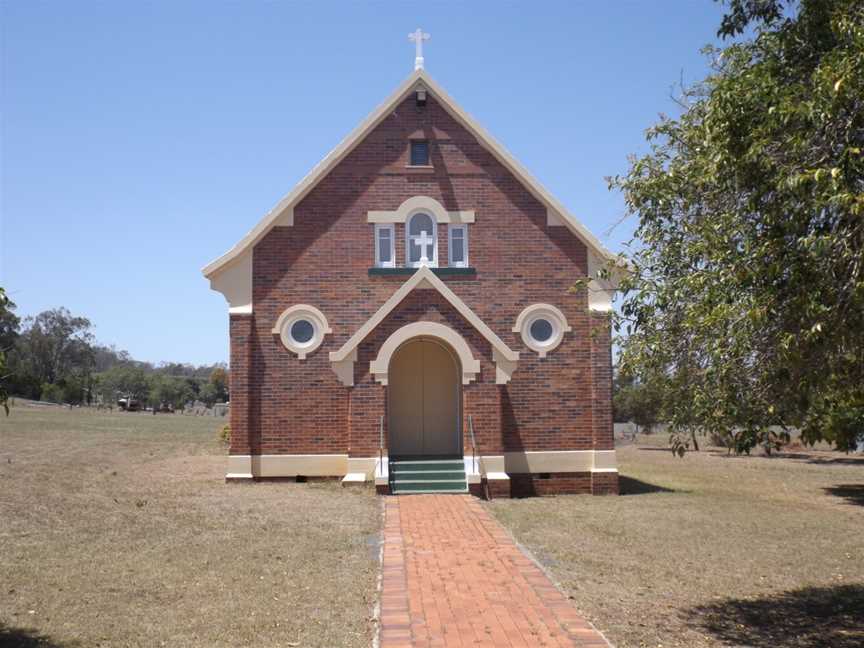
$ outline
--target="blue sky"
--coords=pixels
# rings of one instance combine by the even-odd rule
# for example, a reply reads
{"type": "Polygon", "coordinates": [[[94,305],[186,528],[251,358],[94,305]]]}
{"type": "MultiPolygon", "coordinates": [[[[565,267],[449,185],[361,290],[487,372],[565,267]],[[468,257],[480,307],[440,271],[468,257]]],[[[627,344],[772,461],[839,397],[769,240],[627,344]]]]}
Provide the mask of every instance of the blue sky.
{"type": "Polygon", "coordinates": [[[427,71],[610,248],[618,251],[633,229],[629,221],[609,231],[624,213],[622,197],[609,192],[603,177],[626,172],[628,154],[645,150],[644,133],[660,112],[675,113],[669,89],[680,80],[697,81],[708,69],[699,48],[715,39],[723,7],[710,0],[594,2],[350,2],[79,2],[3,2],[2,10],[2,126],[0,150],[0,280],[25,316],[59,305],[92,319],[98,340],[130,351],[137,360],[206,363],[228,360],[227,305],[200,274],[200,268],[227,250],[263,216],[293,185],[412,71],[414,50],[406,35],[419,25],[433,36],[425,49],[427,71]]]}

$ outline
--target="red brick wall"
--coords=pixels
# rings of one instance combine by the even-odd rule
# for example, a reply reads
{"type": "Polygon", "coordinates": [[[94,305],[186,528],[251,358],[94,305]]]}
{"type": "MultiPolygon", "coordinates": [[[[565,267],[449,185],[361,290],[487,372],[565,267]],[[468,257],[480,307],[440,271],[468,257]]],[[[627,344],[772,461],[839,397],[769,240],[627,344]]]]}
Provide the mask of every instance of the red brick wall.
{"type": "Polygon", "coordinates": [[[596,312],[591,315],[591,338],[592,342],[591,357],[593,380],[592,396],[594,448],[598,450],[609,450],[614,449],[614,430],[612,406],[612,380],[611,335],[610,318],[607,314],[596,312]]]}
{"type": "Polygon", "coordinates": [[[561,473],[531,474],[519,473],[510,475],[511,497],[519,497],[539,496],[555,494],[588,494],[592,492],[592,474],[588,472],[580,472],[578,473],[561,473]]]}
{"type": "Polygon", "coordinates": [[[230,420],[231,432],[229,453],[234,454],[251,454],[254,440],[252,436],[255,425],[250,406],[250,399],[252,382],[250,382],[250,360],[254,330],[253,315],[229,315],[230,351],[230,365],[229,384],[231,397],[230,420]]]}
{"type": "MultiPolygon", "coordinates": [[[[611,446],[611,416],[607,440],[605,419],[611,408],[607,389],[591,381],[595,371],[605,385],[608,374],[608,342],[592,341],[586,291],[569,292],[575,280],[587,274],[586,247],[564,227],[547,227],[545,208],[431,97],[424,109],[407,99],[294,208],[294,227],[275,227],[254,247],[254,326],[251,333],[232,322],[232,423],[238,426],[232,451],[247,444],[244,435],[259,434],[261,453],[350,453],[356,457],[377,454],[379,417],[386,412],[386,389],[373,380],[367,370],[382,341],[401,324],[422,319],[445,322],[463,334],[482,365],[477,381],[464,388],[464,414],[473,416],[480,449],[485,454],[519,450],[588,449],[611,446]],[[470,261],[477,275],[444,277],[452,290],[512,348],[522,354],[510,384],[497,386],[489,345],[433,290],[416,291],[358,348],[354,388],[343,387],[331,369],[327,353],[338,349],[408,277],[368,276],[374,261],[373,226],[366,221],[369,210],[395,210],[407,198],[419,195],[431,196],[450,210],[475,210],[476,223],[469,225],[470,261]],[[310,303],[323,311],[333,331],[319,349],[300,362],[270,331],[282,310],[299,303],[310,303]],[[519,334],[511,331],[519,312],[538,301],[555,305],[564,312],[573,330],[544,360],[524,346],[519,334]],[[410,136],[425,136],[431,141],[432,172],[405,169],[410,136]],[[242,379],[233,377],[244,361],[249,363],[248,433],[240,421],[244,411],[242,379]]],[[[447,265],[447,232],[445,224],[438,224],[439,266],[447,265]]],[[[404,225],[396,224],[396,256],[399,266],[404,263],[404,225]]]]}

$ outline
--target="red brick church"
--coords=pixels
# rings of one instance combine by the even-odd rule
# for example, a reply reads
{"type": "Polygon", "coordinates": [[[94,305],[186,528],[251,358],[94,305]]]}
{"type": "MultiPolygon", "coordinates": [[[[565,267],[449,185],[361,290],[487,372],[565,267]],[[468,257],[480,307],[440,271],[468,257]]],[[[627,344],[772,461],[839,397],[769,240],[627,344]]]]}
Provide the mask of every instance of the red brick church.
{"type": "Polygon", "coordinates": [[[614,256],[423,70],[419,67],[249,232],[237,245],[202,271],[230,305],[231,433],[227,480],[330,477],[347,482],[374,482],[379,493],[464,492],[496,497],[566,493],[617,493],[618,483],[611,410],[611,363],[609,317],[613,285],[597,274],[614,256]],[[577,280],[586,278],[589,286],[573,289],[577,280]]]}

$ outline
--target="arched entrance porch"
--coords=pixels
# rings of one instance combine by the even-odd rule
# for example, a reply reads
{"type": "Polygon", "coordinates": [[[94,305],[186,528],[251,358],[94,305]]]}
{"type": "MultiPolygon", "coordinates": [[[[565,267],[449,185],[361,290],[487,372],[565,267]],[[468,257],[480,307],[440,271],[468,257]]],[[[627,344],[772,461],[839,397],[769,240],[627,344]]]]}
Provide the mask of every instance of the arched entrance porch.
{"type": "Polygon", "coordinates": [[[388,443],[391,458],[461,458],[463,445],[461,419],[462,401],[459,358],[450,346],[435,337],[415,337],[402,344],[393,355],[390,362],[388,384],[388,443]]]}

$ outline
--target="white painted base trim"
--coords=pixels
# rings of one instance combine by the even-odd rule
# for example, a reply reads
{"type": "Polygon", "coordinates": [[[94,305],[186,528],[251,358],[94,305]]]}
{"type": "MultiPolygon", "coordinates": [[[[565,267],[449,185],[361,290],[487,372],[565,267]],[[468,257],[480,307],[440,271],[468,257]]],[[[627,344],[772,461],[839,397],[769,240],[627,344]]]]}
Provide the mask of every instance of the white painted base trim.
{"type": "Polygon", "coordinates": [[[365,473],[349,473],[341,480],[343,484],[362,483],[366,483],[366,477],[365,473]]]}
{"type": "Polygon", "coordinates": [[[490,472],[486,474],[487,481],[510,481],[510,476],[503,472],[490,472]]]}
{"type": "MultiPolygon", "coordinates": [[[[262,477],[325,476],[342,478],[347,482],[354,482],[374,480],[377,486],[389,484],[388,457],[384,457],[383,464],[379,465],[379,457],[350,457],[346,454],[319,455],[229,455],[226,480],[245,480],[262,477]]],[[[577,451],[544,451],[508,452],[501,455],[489,455],[478,457],[475,466],[470,455],[464,457],[465,472],[469,483],[479,483],[484,474],[489,479],[509,479],[508,474],[521,473],[587,472],[617,473],[617,462],[614,450],[581,450],[577,451]]]]}
{"type": "Polygon", "coordinates": [[[589,472],[595,470],[604,469],[617,470],[617,462],[614,450],[597,451],[593,450],[578,450],[576,451],[545,451],[507,452],[504,456],[506,472],[511,474],[516,473],[589,472]]]}
{"type": "Polygon", "coordinates": [[[348,471],[348,454],[329,454],[322,455],[230,455],[228,459],[228,469],[226,478],[237,478],[228,476],[239,475],[249,475],[253,478],[266,477],[320,476],[343,477],[348,471]]]}

